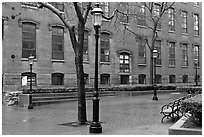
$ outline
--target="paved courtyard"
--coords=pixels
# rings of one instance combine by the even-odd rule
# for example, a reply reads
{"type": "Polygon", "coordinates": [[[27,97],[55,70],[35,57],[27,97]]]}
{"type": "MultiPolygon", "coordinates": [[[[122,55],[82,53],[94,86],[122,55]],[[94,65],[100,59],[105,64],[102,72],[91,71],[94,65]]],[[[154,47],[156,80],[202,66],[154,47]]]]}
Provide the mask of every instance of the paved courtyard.
{"type": "MultiPolygon", "coordinates": [[[[100,97],[100,120],[102,123],[102,135],[167,135],[169,127],[174,124],[170,120],[163,123],[160,122],[162,116],[159,112],[163,104],[168,103],[172,98],[172,93],[167,93],[163,94],[158,94],[159,101],[152,101],[152,94],[142,95],[129,96],[129,95],[106,97],[100,97]]],[[[70,126],[65,126],[61,124],[77,121],[77,102],[76,101],[72,102],[64,102],[62,103],[37,106],[32,110],[22,107],[2,105],[2,135],[21,135],[25,134],[30,135],[89,135],[89,125],[85,126],[76,127],[70,126]]],[[[92,121],[92,100],[87,100],[87,117],[88,121],[92,121]]]]}

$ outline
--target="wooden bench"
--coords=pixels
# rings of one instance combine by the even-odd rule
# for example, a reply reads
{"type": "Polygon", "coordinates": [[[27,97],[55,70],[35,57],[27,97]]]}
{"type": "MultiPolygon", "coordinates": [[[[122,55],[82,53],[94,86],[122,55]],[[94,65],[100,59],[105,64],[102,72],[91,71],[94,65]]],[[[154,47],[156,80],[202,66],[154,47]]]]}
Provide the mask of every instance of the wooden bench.
{"type": "Polygon", "coordinates": [[[164,115],[163,116],[161,120],[162,124],[163,122],[163,121],[165,118],[169,119],[170,117],[173,121],[175,120],[175,116],[179,117],[178,118],[182,116],[183,116],[183,114],[180,108],[181,108],[181,101],[185,99],[190,97],[192,95],[189,95],[182,97],[174,100],[174,101],[171,102],[162,106],[160,113],[164,115]]]}

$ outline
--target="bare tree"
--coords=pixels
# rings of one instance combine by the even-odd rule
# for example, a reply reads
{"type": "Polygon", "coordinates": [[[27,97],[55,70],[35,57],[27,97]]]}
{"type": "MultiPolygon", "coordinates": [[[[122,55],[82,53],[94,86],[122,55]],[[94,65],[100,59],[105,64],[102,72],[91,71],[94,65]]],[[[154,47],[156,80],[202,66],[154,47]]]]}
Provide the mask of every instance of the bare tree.
{"type": "Polygon", "coordinates": [[[63,23],[65,25],[69,32],[72,45],[75,55],[75,62],[77,79],[78,99],[78,124],[87,124],[86,105],[85,91],[84,78],[83,58],[84,33],[85,29],[85,23],[86,25],[88,15],[91,9],[91,2],[87,3],[87,7],[84,7],[82,10],[82,6],[79,6],[79,3],[75,2],[71,3],[63,3],[65,8],[64,7],[65,12],[63,14],[56,8],[50,4],[45,2],[38,2],[40,6],[38,7],[42,8],[46,8],[52,12],[59,17],[59,18],[63,23]],[[77,19],[77,23],[75,24],[71,24],[71,20],[69,20],[70,7],[72,7],[73,8],[75,12],[75,16],[77,19]],[[76,32],[75,34],[76,29],[77,28],[78,39],[76,36],[76,32]]]}
{"type": "Polygon", "coordinates": [[[139,20],[143,20],[142,24],[143,22],[144,27],[148,28],[148,30],[152,33],[149,33],[151,34],[146,36],[137,30],[135,31],[133,27],[131,29],[131,25],[124,23],[124,30],[126,30],[130,32],[132,34],[136,36],[136,38],[139,38],[145,40],[148,47],[150,51],[150,83],[153,84],[153,51],[155,47],[155,43],[157,39],[158,41],[158,32],[161,26],[162,21],[163,17],[168,11],[171,7],[172,8],[175,2],[156,2],[158,3],[152,2],[137,2],[135,3],[131,2],[129,3],[118,3],[117,12],[117,18],[120,19],[121,15],[131,19],[136,22],[135,23],[139,20]],[[126,7],[126,8],[123,7],[127,6],[126,7]],[[126,4],[125,6],[123,5],[126,4]],[[137,10],[140,9],[139,11],[137,10]]]}

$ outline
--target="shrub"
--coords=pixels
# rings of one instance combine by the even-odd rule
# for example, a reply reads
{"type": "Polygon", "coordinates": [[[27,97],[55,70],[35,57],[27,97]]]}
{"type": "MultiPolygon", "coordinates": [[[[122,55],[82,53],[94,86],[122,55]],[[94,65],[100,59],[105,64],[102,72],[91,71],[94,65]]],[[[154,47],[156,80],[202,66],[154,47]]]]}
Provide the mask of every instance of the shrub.
{"type": "Polygon", "coordinates": [[[183,113],[186,113],[187,112],[191,114],[191,117],[193,121],[194,122],[199,125],[202,126],[202,94],[198,94],[190,98],[188,98],[182,101],[181,105],[181,109],[183,113]]]}
{"type": "Polygon", "coordinates": [[[202,88],[200,87],[177,87],[176,89],[177,91],[186,93],[191,94],[200,94],[202,92],[202,88]]]}

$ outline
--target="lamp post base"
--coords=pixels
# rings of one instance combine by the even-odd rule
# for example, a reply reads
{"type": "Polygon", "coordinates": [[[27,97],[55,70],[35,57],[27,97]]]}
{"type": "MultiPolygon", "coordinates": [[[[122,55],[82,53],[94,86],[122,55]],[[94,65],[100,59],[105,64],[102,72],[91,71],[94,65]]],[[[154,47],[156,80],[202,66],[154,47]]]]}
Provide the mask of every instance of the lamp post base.
{"type": "Polygon", "coordinates": [[[102,133],[102,127],[100,123],[98,122],[93,122],[90,127],[89,129],[90,133],[102,133]]]}
{"type": "Polygon", "coordinates": [[[153,100],[158,100],[158,97],[157,96],[153,96],[153,100]]]}
{"type": "Polygon", "coordinates": [[[33,105],[31,104],[29,104],[28,107],[28,109],[33,109],[33,105]]]}

